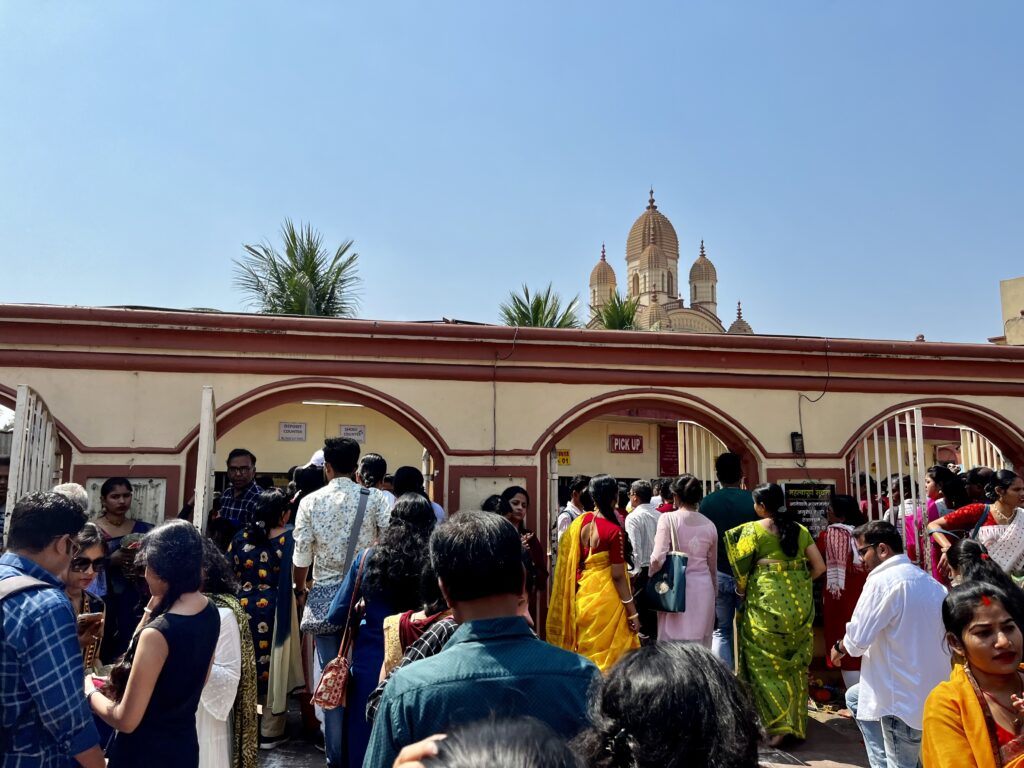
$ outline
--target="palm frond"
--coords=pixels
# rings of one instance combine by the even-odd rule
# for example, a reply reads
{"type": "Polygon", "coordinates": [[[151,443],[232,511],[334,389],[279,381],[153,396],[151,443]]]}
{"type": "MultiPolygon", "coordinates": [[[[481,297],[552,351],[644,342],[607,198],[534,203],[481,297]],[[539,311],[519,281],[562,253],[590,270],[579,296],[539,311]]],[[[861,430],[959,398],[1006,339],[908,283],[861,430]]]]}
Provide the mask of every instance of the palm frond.
{"type": "Polygon", "coordinates": [[[499,315],[503,323],[510,326],[531,327],[573,328],[580,327],[576,313],[578,305],[578,297],[574,297],[563,309],[560,296],[553,291],[551,283],[542,291],[532,293],[524,283],[520,293],[510,292],[508,300],[499,305],[499,315]]]}
{"type": "Polygon", "coordinates": [[[625,299],[616,291],[606,303],[598,308],[594,308],[598,327],[609,330],[636,330],[636,316],[640,301],[637,297],[625,299]]]}

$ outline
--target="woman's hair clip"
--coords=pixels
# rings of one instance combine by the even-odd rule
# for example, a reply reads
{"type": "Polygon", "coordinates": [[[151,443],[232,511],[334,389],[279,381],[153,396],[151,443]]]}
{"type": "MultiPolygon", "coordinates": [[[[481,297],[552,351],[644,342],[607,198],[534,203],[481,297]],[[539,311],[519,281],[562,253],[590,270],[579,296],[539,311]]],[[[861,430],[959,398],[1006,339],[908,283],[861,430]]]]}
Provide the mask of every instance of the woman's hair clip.
{"type": "Polygon", "coordinates": [[[627,731],[623,728],[618,731],[614,736],[610,738],[606,747],[606,751],[613,756],[617,756],[623,753],[623,751],[629,748],[628,739],[629,737],[627,731]]]}

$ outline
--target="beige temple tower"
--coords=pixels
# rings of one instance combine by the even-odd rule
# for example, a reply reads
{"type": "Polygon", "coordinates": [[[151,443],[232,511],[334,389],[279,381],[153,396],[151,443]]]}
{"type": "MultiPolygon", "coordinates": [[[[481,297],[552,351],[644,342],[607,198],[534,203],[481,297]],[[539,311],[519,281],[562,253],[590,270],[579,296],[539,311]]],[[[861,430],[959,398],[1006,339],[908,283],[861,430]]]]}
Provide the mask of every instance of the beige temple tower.
{"type": "MultiPolygon", "coordinates": [[[[716,333],[753,334],[753,329],[742,316],[741,306],[737,305],[737,317],[727,330],[717,315],[717,270],[706,254],[703,239],[700,244],[699,255],[689,270],[690,307],[681,299],[678,274],[679,242],[675,229],[667,217],[658,210],[652,188],[647,208],[632,225],[626,243],[626,294],[628,298],[638,298],[637,327],[646,330],[716,333]]],[[[603,244],[601,258],[591,273],[589,294],[591,310],[590,327],[596,327],[597,310],[610,300],[617,290],[615,271],[607,261],[603,244]]]]}

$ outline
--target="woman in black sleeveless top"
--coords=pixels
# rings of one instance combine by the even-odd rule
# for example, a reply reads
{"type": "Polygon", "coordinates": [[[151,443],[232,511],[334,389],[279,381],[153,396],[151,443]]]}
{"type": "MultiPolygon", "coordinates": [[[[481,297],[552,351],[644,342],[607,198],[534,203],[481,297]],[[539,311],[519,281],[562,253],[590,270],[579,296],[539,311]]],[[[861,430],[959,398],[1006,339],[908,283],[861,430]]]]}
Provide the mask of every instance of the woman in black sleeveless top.
{"type": "Polygon", "coordinates": [[[166,523],[146,535],[139,555],[146,565],[145,575],[153,596],[144,618],[145,623],[134,642],[135,652],[125,693],[119,702],[112,701],[86,683],[88,700],[94,712],[118,731],[109,752],[109,768],[172,768],[198,767],[199,753],[195,716],[202,690],[209,671],[218,637],[220,620],[217,608],[201,594],[202,536],[190,522],[178,520],[166,523]]]}

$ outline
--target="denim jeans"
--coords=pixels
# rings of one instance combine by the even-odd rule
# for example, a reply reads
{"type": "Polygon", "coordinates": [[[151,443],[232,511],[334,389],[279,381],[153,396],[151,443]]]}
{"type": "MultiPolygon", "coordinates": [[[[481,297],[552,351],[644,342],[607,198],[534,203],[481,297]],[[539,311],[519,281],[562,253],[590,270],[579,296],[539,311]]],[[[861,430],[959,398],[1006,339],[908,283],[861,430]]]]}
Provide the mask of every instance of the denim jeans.
{"type": "MultiPolygon", "coordinates": [[[[342,743],[344,708],[339,707],[332,710],[323,710],[324,736],[326,753],[328,765],[338,768],[342,765],[342,743]]],[[[315,647],[321,670],[331,660],[338,655],[341,643],[341,635],[324,635],[314,637],[315,647]]]]}
{"type": "Polygon", "coordinates": [[[916,768],[921,765],[920,758],[922,731],[910,727],[898,717],[887,715],[876,721],[867,721],[856,719],[859,697],[859,685],[854,685],[846,692],[846,703],[863,735],[871,768],[916,768]]]}
{"type": "Polygon", "coordinates": [[[733,627],[735,612],[739,599],[736,593],[736,583],[733,576],[718,571],[717,576],[716,627],[713,632],[712,643],[712,652],[731,670],[735,670],[735,665],[733,643],[733,627]]]}

